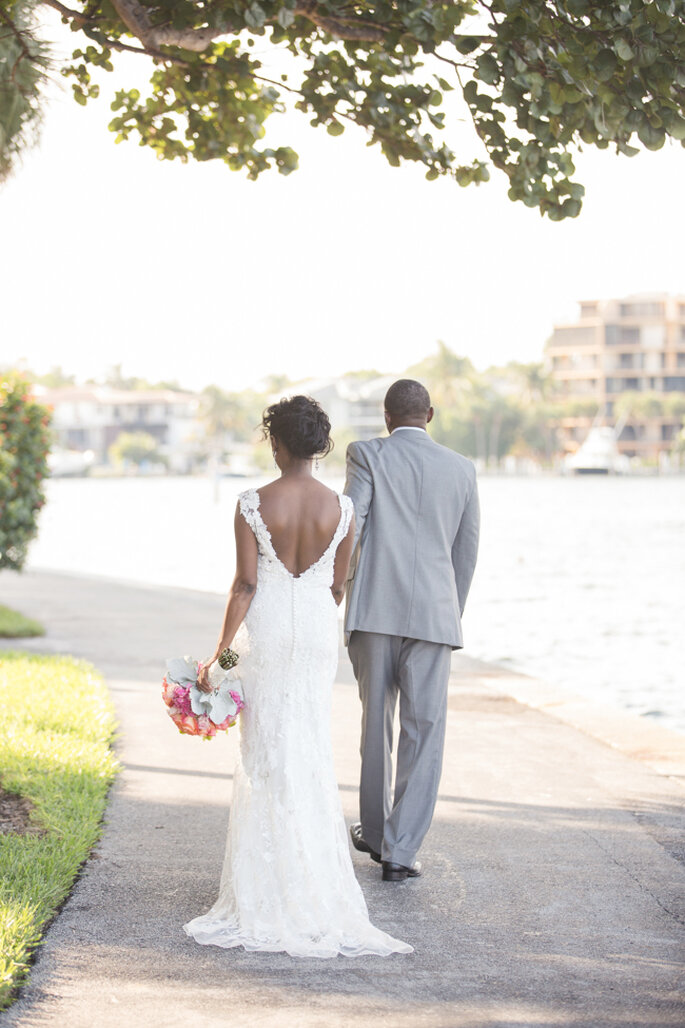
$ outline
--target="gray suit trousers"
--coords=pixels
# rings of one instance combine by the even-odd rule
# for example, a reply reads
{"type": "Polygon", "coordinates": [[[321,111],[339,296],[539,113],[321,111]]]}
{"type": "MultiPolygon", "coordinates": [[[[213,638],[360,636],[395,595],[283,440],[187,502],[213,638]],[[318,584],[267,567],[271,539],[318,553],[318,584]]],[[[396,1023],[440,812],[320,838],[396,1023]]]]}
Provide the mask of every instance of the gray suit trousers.
{"type": "Polygon", "coordinates": [[[360,809],[363,839],[386,860],[406,866],[412,864],[431,822],[441,774],[445,732],[447,689],[450,669],[451,645],[356,630],[350,636],[348,649],[357,681],[362,705],[360,809]],[[391,799],[393,720],[398,694],[400,702],[400,727],[394,797],[391,799]]]}

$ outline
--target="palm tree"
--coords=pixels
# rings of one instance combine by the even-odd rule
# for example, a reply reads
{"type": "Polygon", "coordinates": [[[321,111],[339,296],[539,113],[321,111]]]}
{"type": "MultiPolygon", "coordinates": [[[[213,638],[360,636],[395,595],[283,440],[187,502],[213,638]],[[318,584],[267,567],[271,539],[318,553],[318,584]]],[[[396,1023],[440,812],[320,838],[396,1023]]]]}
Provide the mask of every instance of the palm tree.
{"type": "Polygon", "coordinates": [[[407,375],[422,380],[429,391],[435,410],[433,430],[437,441],[461,450],[466,449],[464,442],[469,433],[468,412],[477,374],[470,358],[458,356],[442,341],[438,341],[436,353],[408,369],[407,375]]]}
{"type": "Polygon", "coordinates": [[[665,411],[665,403],[662,395],[654,391],[648,391],[642,392],[630,390],[622,393],[615,404],[615,414],[626,419],[646,420],[651,418],[664,416],[665,411]]]}
{"type": "Polygon", "coordinates": [[[558,401],[553,398],[553,378],[542,362],[511,362],[506,366],[512,376],[522,413],[522,420],[519,435],[521,449],[541,459],[546,463],[551,463],[556,444],[555,434],[556,424],[560,416],[558,401]]]}
{"type": "Polygon", "coordinates": [[[521,389],[521,399],[526,403],[541,403],[549,398],[552,385],[552,378],[542,362],[532,362],[528,363],[510,362],[507,366],[512,372],[521,389]]]}

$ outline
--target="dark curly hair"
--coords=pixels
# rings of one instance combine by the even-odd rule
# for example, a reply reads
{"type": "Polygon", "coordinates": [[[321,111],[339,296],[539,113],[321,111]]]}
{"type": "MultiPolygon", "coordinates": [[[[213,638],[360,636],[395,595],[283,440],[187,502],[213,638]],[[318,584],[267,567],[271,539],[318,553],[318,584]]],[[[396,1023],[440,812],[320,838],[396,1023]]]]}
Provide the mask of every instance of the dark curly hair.
{"type": "Polygon", "coordinates": [[[328,455],[334,445],[330,437],[330,421],[326,413],[317,401],[304,395],[297,395],[292,397],[282,399],[277,403],[270,405],[264,412],[261,424],[265,438],[271,436],[277,438],[294,457],[305,459],[328,455]]]}

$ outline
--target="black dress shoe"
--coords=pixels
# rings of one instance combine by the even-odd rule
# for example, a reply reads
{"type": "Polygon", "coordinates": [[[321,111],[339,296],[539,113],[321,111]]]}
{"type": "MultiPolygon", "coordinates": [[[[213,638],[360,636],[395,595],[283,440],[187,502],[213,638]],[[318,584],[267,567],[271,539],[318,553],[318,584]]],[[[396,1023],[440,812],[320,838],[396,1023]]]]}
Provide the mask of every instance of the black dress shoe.
{"type": "Polygon", "coordinates": [[[422,867],[421,863],[417,861],[410,867],[398,864],[388,861],[382,861],[382,880],[396,882],[420,876],[422,873],[422,867]]]}
{"type": "Polygon", "coordinates": [[[350,835],[353,846],[359,851],[368,853],[374,862],[381,863],[381,855],[373,850],[365,841],[362,836],[362,828],[361,823],[355,823],[350,826],[350,835]]]}

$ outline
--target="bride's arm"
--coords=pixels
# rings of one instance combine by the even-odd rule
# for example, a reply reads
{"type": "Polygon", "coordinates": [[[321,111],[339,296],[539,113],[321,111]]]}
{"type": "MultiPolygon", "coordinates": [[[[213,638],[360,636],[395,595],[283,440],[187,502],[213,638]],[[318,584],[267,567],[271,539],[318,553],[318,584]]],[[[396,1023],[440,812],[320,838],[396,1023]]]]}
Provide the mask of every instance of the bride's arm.
{"type": "Polygon", "coordinates": [[[353,513],[347,533],[339,545],[335,557],[333,582],[331,589],[335,602],[339,606],[344,596],[345,585],[355,537],[355,517],[353,513]]]}
{"type": "Polygon", "coordinates": [[[208,679],[208,671],[223,649],[230,647],[235,635],[249,608],[256,589],[257,579],[257,546],[256,539],[251,529],[241,514],[238,504],[235,517],[236,561],[236,573],[229,593],[220,635],[213,655],[203,668],[197,686],[204,692],[212,691],[208,679]]]}

